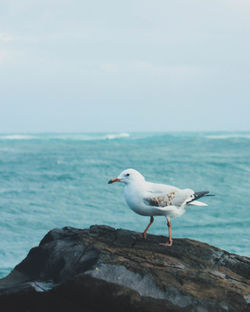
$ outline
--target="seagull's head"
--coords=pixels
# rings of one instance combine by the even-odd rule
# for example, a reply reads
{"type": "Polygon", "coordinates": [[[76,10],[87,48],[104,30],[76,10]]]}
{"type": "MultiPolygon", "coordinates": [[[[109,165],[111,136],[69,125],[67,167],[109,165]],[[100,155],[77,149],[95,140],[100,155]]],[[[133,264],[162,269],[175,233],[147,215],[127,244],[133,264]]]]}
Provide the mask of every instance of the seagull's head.
{"type": "Polygon", "coordinates": [[[116,182],[121,182],[125,184],[129,184],[135,182],[140,182],[145,181],[145,179],[137,170],[133,169],[127,169],[123,171],[122,171],[118,177],[116,178],[111,179],[108,183],[110,184],[116,182]]]}

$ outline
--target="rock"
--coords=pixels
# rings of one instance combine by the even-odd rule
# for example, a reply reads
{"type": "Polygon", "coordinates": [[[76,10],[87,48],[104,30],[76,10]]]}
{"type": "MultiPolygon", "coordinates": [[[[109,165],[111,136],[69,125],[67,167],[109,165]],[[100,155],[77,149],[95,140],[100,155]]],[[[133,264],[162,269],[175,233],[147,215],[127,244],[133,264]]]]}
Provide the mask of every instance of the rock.
{"type": "Polygon", "coordinates": [[[166,241],[166,237],[153,235],[148,235],[147,240],[142,239],[139,233],[121,229],[116,229],[106,226],[93,226],[88,229],[78,229],[67,227],[50,231],[42,240],[39,246],[31,249],[26,258],[14,268],[8,276],[0,280],[0,311],[29,311],[33,312],[48,311],[86,311],[90,312],[99,311],[155,311],[192,311],[196,312],[215,311],[250,311],[250,259],[232,254],[204,243],[187,239],[175,239],[172,247],[163,247],[158,244],[166,241]]]}

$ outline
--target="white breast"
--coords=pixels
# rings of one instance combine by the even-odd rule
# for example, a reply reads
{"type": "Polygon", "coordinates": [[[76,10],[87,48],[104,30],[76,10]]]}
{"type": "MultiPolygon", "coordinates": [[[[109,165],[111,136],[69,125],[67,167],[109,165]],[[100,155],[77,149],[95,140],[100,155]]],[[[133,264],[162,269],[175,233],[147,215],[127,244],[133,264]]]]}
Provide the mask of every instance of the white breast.
{"type": "Polygon", "coordinates": [[[124,194],[125,200],[129,207],[135,212],[142,215],[148,215],[150,214],[145,213],[145,209],[143,209],[144,205],[143,200],[143,193],[142,189],[139,185],[135,185],[131,186],[132,185],[126,185],[124,189],[124,194]]]}

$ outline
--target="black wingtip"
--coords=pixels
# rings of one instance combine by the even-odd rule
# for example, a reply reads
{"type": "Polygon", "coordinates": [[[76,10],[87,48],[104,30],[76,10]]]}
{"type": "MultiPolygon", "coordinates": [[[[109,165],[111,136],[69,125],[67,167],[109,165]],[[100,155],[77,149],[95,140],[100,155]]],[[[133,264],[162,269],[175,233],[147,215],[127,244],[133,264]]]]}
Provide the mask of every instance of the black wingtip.
{"type": "Polygon", "coordinates": [[[205,196],[215,196],[215,194],[209,194],[209,191],[202,191],[198,192],[195,192],[194,195],[194,200],[198,199],[205,196]]]}

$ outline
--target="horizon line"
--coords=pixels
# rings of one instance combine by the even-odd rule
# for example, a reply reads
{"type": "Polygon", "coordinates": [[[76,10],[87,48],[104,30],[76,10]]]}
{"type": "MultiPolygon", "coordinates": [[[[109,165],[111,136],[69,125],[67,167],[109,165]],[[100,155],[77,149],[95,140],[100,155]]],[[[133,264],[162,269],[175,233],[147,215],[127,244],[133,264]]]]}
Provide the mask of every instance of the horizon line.
{"type": "Polygon", "coordinates": [[[110,130],[112,131],[22,131],[5,132],[0,132],[0,135],[6,135],[11,134],[9,135],[20,134],[31,134],[35,135],[42,134],[110,134],[123,134],[142,133],[203,133],[216,133],[249,133],[250,131],[250,130],[169,130],[163,131],[157,130],[145,131],[147,130],[137,131],[114,131],[110,130]]]}

